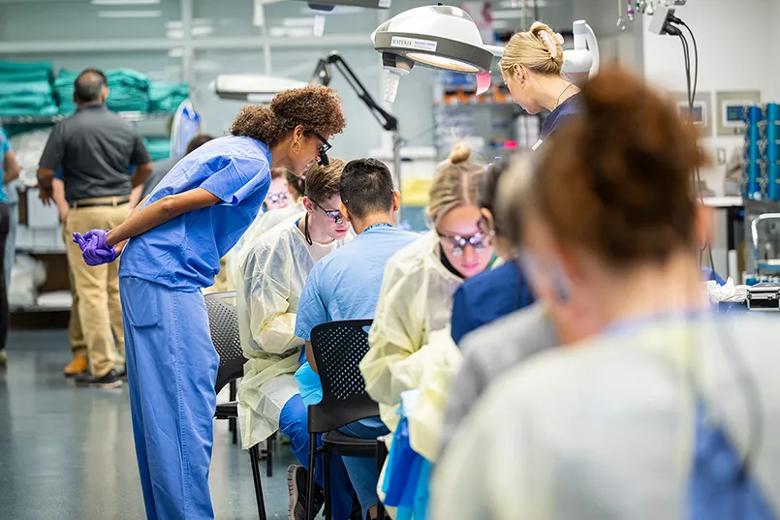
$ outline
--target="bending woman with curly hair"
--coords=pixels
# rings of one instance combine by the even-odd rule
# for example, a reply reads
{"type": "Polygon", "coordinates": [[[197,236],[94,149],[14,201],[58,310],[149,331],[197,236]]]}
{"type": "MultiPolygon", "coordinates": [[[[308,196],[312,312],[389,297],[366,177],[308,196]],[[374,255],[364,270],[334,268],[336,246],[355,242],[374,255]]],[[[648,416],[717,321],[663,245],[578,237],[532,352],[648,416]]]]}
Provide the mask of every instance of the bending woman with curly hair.
{"type": "Polygon", "coordinates": [[[210,519],[214,517],[209,494],[208,481],[216,397],[214,388],[219,360],[209,335],[207,312],[200,289],[211,285],[219,269],[220,258],[235,245],[257,214],[269,188],[271,168],[283,167],[300,176],[315,162],[327,163],[328,139],[346,126],[340,102],[334,91],[317,85],[283,92],[274,98],[270,107],[248,106],[241,111],[234,121],[229,136],[215,139],[183,158],[124,223],[111,230],[94,230],[73,238],[82,248],[84,259],[90,266],[114,261],[121,250],[120,284],[126,342],[128,379],[137,458],[148,519],[210,519]]]}

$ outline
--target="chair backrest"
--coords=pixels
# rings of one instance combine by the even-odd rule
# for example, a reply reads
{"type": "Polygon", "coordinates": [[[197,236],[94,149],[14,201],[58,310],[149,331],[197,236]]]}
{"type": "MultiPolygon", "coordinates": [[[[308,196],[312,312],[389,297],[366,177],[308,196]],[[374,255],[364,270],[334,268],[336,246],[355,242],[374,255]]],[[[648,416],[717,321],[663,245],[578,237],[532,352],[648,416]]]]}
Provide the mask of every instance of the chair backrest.
{"type": "Polygon", "coordinates": [[[246,361],[243,355],[240,339],[236,307],[225,300],[235,297],[235,293],[212,293],[204,296],[208,316],[210,333],[212,341],[220,359],[215,389],[217,393],[232,380],[243,376],[243,367],[246,361]]]}
{"type": "Polygon", "coordinates": [[[368,351],[368,330],[373,320],[350,320],[325,323],[317,326],[311,332],[312,349],[323,389],[323,399],[318,405],[309,407],[309,431],[316,433],[334,430],[344,425],[363,418],[379,415],[378,406],[368,395],[365,390],[365,382],[359,369],[359,363],[368,351]]]}

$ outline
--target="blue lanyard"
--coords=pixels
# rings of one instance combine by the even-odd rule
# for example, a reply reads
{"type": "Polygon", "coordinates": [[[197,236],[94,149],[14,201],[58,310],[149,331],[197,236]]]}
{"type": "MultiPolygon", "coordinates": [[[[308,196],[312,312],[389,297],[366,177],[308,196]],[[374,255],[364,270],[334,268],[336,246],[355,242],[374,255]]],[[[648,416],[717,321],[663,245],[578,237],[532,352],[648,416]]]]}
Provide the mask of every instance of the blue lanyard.
{"type": "Polygon", "coordinates": [[[378,223],[367,227],[367,228],[363,230],[363,234],[373,229],[378,228],[392,228],[394,227],[390,224],[386,223],[378,223]]]}

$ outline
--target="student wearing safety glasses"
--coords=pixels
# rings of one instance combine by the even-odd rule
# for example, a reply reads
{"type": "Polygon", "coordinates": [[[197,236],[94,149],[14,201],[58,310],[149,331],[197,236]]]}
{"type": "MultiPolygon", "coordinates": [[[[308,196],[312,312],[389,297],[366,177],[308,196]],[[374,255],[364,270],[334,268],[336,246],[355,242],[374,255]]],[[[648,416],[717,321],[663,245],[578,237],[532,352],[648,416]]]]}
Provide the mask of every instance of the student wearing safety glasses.
{"type": "MultiPolygon", "coordinates": [[[[492,267],[497,261],[493,245],[493,233],[478,204],[479,188],[486,167],[470,161],[470,148],[459,144],[445,163],[440,166],[433,180],[427,212],[434,228],[426,236],[395,254],[387,263],[373,325],[369,335],[370,350],[360,364],[368,394],[380,404],[380,416],[390,430],[394,431],[399,421],[397,410],[403,391],[422,388],[424,383],[446,388],[462,358],[449,333],[453,294],[463,281],[492,267]]],[[[430,449],[421,454],[427,458],[439,449],[435,426],[426,423],[437,414],[424,417],[409,417],[411,426],[417,418],[426,424],[417,438],[430,449]]]]}
{"type": "MultiPolygon", "coordinates": [[[[303,205],[305,213],[293,216],[246,245],[239,267],[239,282],[237,288],[237,309],[242,347],[247,360],[238,392],[241,437],[244,450],[263,441],[278,430],[289,436],[293,453],[303,467],[308,466],[309,437],[307,427],[307,411],[293,375],[305,359],[304,340],[294,334],[299,300],[309,274],[316,262],[345,243],[351,228],[340,212],[339,184],[344,161],[333,158],[328,165],[313,166],[306,174],[306,184],[303,205]]],[[[333,457],[331,476],[335,490],[346,490],[332,494],[334,518],[348,518],[352,508],[349,480],[343,467],[333,457]]],[[[305,505],[304,490],[291,486],[290,513],[294,516],[296,504],[305,505]]],[[[317,484],[323,486],[322,465],[318,464],[317,484]]],[[[318,490],[316,502],[321,505],[322,493],[318,490]]],[[[301,474],[297,466],[290,471],[301,474]]]]}

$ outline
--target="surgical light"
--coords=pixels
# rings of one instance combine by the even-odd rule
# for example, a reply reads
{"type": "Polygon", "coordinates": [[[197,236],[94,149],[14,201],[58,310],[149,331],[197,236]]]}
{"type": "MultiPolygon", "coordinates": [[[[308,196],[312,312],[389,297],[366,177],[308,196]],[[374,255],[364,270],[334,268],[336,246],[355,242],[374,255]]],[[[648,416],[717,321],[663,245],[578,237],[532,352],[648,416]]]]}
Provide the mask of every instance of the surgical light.
{"type": "Polygon", "coordinates": [[[408,53],[406,56],[413,61],[425,65],[436,68],[441,68],[449,70],[467,73],[476,73],[480,71],[476,66],[457,60],[445,57],[438,56],[419,53],[408,53]]]}
{"type": "Polygon", "coordinates": [[[234,100],[265,104],[270,103],[274,96],[280,92],[290,89],[304,87],[307,83],[286,78],[272,76],[251,74],[223,74],[216,77],[213,86],[215,93],[222,99],[234,100]]]}
{"type": "Polygon", "coordinates": [[[302,0],[306,1],[311,9],[321,11],[332,11],[335,6],[347,6],[368,8],[375,9],[389,9],[391,6],[391,0],[302,0]]]}
{"type": "MultiPolygon", "coordinates": [[[[391,72],[386,87],[386,101],[392,102],[401,76],[408,74],[415,64],[443,70],[465,73],[474,73],[482,77],[485,91],[490,84],[486,80],[494,57],[503,56],[504,48],[484,44],[478,27],[469,14],[460,8],[448,6],[437,5],[414,8],[399,14],[380,25],[371,36],[374,49],[381,54],[383,67],[391,72]]],[[[599,50],[595,34],[590,26],[583,19],[573,23],[574,49],[564,51],[563,72],[572,79],[597,72],[599,65],[599,50]]]]}
{"type": "Polygon", "coordinates": [[[398,55],[425,66],[461,72],[476,72],[489,70],[494,56],[484,44],[477,26],[469,14],[457,7],[436,5],[414,8],[399,14],[379,26],[373,33],[371,39],[375,49],[383,55],[383,63],[387,54],[398,55]]]}

